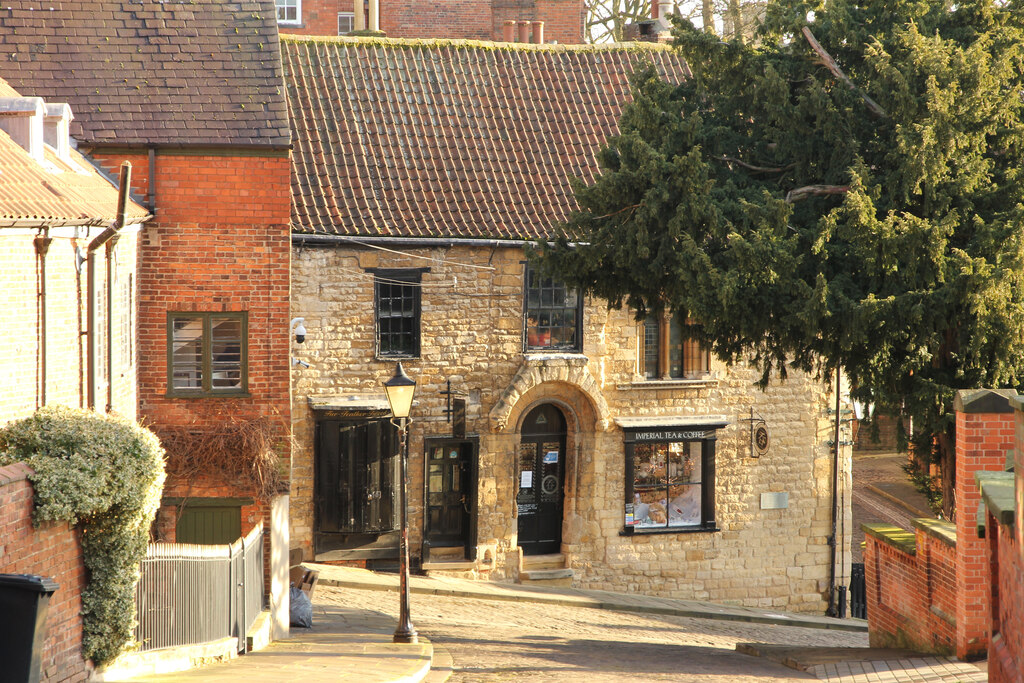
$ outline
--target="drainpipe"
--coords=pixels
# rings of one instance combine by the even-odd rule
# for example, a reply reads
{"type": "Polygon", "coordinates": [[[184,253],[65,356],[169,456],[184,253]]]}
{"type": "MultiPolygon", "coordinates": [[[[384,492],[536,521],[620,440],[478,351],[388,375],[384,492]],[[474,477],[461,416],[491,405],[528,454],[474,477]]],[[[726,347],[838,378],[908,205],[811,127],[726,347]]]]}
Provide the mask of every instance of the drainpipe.
{"type": "Polygon", "coordinates": [[[52,240],[49,236],[47,228],[43,234],[35,238],[34,243],[39,261],[40,275],[39,291],[38,296],[40,315],[40,372],[41,378],[39,390],[39,401],[40,407],[47,405],[47,315],[46,288],[46,256],[52,240]]]}
{"type": "Polygon", "coordinates": [[[839,367],[836,367],[836,379],[835,426],[832,471],[831,534],[829,538],[830,552],[829,605],[826,615],[834,617],[839,616],[841,609],[838,603],[836,580],[837,538],[839,460],[840,450],[841,420],[841,373],[839,367]]]}
{"type": "Polygon", "coordinates": [[[96,251],[102,246],[107,245],[107,340],[108,360],[107,364],[108,398],[106,411],[110,413],[112,400],[112,372],[110,359],[112,322],[111,317],[112,305],[111,298],[112,288],[111,275],[112,250],[118,234],[124,223],[131,177],[131,164],[125,160],[120,169],[119,193],[116,220],[89,244],[87,252],[88,274],[87,283],[88,315],[87,325],[89,340],[87,392],[88,391],[88,408],[95,409],[97,397],[97,361],[99,354],[99,340],[97,332],[98,305],[96,286],[96,251]]]}

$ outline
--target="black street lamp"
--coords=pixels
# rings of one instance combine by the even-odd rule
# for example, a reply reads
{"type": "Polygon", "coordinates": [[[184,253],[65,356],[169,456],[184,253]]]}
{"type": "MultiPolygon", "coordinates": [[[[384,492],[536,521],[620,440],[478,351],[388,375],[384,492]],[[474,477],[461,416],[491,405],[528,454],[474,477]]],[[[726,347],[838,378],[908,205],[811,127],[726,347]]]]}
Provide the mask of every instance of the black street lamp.
{"type": "Polygon", "coordinates": [[[418,643],[417,633],[411,621],[409,606],[409,566],[407,478],[408,444],[408,423],[416,382],[407,375],[399,361],[393,376],[383,384],[393,416],[392,421],[399,429],[400,488],[401,495],[400,576],[400,609],[399,622],[392,639],[396,643],[418,643]]]}

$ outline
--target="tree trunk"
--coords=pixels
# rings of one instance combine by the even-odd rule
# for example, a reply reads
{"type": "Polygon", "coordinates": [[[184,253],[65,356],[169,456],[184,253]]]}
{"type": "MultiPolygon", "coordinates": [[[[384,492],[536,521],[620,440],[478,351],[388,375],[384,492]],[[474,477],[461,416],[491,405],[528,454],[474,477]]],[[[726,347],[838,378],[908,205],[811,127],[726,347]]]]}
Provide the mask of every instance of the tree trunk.
{"type": "Polygon", "coordinates": [[[702,22],[704,31],[709,32],[714,32],[714,21],[712,0],[702,0],[702,22]]]}

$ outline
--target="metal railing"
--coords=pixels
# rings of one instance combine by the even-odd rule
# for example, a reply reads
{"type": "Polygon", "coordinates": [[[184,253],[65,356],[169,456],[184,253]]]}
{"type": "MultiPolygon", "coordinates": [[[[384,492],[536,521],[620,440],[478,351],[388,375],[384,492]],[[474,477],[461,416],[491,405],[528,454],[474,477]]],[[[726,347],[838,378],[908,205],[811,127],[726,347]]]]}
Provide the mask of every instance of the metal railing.
{"type": "Polygon", "coordinates": [[[135,629],[135,637],[141,651],[202,643],[237,636],[239,652],[244,651],[247,631],[264,606],[263,557],[263,527],[261,522],[245,537],[229,545],[150,544],[141,565],[141,576],[136,588],[136,611],[138,623],[135,629]]]}

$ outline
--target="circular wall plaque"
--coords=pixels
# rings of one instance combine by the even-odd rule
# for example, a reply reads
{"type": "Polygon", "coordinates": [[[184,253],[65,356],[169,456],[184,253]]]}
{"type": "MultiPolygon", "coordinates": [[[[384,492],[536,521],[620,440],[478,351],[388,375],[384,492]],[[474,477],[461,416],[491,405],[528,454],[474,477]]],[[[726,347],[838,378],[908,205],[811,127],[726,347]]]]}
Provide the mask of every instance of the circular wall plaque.
{"type": "Polygon", "coordinates": [[[759,457],[767,453],[770,443],[770,436],[766,425],[763,421],[754,426],[753,435],[753,439],[754,453],[755,457],[759,457]]]}

